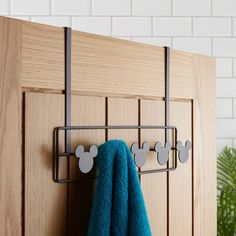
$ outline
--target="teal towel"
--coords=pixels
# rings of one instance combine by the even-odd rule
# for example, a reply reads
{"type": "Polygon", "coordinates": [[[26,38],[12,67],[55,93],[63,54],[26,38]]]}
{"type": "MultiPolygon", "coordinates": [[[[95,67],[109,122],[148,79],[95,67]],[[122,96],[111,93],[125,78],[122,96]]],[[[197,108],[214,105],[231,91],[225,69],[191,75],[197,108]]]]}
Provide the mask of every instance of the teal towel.
{"type": "Polygon", "coordinates": [[[90,220],[88,232],[88,236],[150,236],[151,232],[146,211],[143,197],[136,168],[134,164],[133,158],[131,153],[125,142],[118,140],[112,140],[100,145],[96,159],[99,171],[96,189],[90,220]]]}

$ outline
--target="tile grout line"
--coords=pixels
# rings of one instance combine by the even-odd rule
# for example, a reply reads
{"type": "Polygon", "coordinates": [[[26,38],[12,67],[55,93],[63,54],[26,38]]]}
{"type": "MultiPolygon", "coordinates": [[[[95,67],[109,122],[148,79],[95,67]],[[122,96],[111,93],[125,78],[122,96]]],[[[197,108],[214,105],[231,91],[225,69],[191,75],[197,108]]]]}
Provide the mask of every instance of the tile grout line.
{"type": "Polygon", "coordinates": [[[227,80],[227,79],[231,80],[235,80],[236,78],[236,77],[216,77],[216,79],[221,79],[225,80],[223,79],[227,80]]]}
{"type": "MultiPolygon", "coordinates": [[[[230,39],[233,37],[227,36],[229,37],[211,36],[199,36],[185,35],[187,36],[181,35],[183,36],[175,35],[154,35],[154,36],[159,38],[160,37],[164,38],[173,37],[181,39],[213,39],[211,38],[218,39],[230,39]]],[[[218,58],[235,58],[235,56],[215,56],[218,58]]],[[[139,38],[146,37],[150,37],[150,35],[136,35],[133,37],[141,37],[139,38]]],[[[123,35],[115,35],[119,37],[121,36],[122,37],[130,37],[130,35],[125,35],[121,34],[123,35]]],[[[113,18],[115,17],[113,16],[112,16],[113,18]]],[[[236,37],[235,40],[236,42],[236,37]]]]}
{"type": "Polygon", "coordinates": [[[227,138],[221,137],[217,137],[217,140],[227,140],[236,139],[236,138],[227,138]]]}
{"type": "Polygon", "coordinates": [[[133,9],[132,11],[133,5],[132,0],[130,0],[130,14],[132,17],[133,9]]]}
{"type": "MultiPolygon", "coordinates": [[[[217,120],[235,120],[234,116],[233,118],[233,113],[230,117],[216,117],[217,120]]],[[[231,107],[231,109],[232,109],[232,108],[231,107]]]]}
{"type": "Polygon", "coordinates": [[[191,33],[192,37],[194,37],[193,28],[193,17],[191,17],[191,33]]]}
{"type": "Polygon", "coordinates": [[[233,38],[234,33],[233,30],[234,26],[233,28],[233,17],[231,17],[231,37],[233,38]]]}
{"type": "Polygon", "coordinates": [[[211,0],[211,4],[210,2],[211,6],[211,16],[210,19],[213,15],[213,0],[211,0]]]}
{"type": "Polygon", "coordinates": [[[213,42],[214,44],[213,39],[213,37],[211,37],[211,56],[213,56],[213,49],[214,51],[213,47],[213,42]]]}
{"type": "Polygon", "coordinates": [[[234,113],[234,103],[235,101],[233,97],[232,100],[232,118],[235,118],[234,113]]]}
{"type": "Polygon", "coordinates": [[[113,16],[111,16],[110,23],[110,31],[111,29],[110,35],[113,36],[113,16]]]}
{"type": "Polygon", "coordinates": [[[235,99],[235,97],[216,97],[216,99],[226,100],[235,99]]]}
{"type": "MultiPolygon", "coordinates": [[[[235,17],[231,16],[212,16],[214,17],[208,16],[201,16],[193,15],[195,16],[189,15],[185,15],[181,16],[175,15],[177,16],[163,15],[133,15],[128,14],[130,15],[114,15],[114,17],[118,17],[122,18],[124,17],[133,18],[131,17],[138,18],[147,18],[151,17],[166,18],[188,18],[192,17],[197,18],[210,18],[208,19],[215,18],[226,18],[230,19],[235,17]]],[[[108,17],[112,15],[106,15],[108,14],[103,15],[89,14],[53,14],[52,16],[64,17],[65,16],[70,17],[68,16],[81,17],[90,17],[88,16],[95,17],[108,17]]],[[[17,14],[13,14],[11,15],[18,16],[30,16],[26,14],[19,14],[15,13],[17,14]]],[[[34,14],[34,16],[46,16],[49,14],[34,14]]],[[[90,6],[90,11],[92,11],[91,7],[90,6]]]]}
{"type": "Polygon", "coordinates": [[[50,16],[52,16],[52,0],[48,1],[51,2],[49,4],[49,8],[50,16]]]}
{"type": "MultiPolygon", "coordinates": [[[[154,35],[153,31],[154,32],[153,26],[154,27],[153,23],[154,19],[152,15],[151,20],[151,37],[155,36],[154,35]]],[[[157,18],[157,20],[158,20],[158,19],[157,18]]]]}
{"type": "Polygon", "coordinates": [[[231,70],[232,73],[232,77],[236,76],[235,74],[234,63],[235,58],[231,58],[231,60],[232,66],[231,64],[232,68],[232,72],[231,70]]]}

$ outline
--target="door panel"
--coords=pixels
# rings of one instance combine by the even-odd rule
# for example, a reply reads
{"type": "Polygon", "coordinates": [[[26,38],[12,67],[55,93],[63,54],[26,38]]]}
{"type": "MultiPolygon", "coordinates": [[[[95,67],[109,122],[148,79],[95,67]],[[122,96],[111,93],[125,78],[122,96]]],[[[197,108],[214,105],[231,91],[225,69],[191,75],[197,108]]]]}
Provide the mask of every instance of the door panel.
{"type": "MultiPolygon", "coordinates": [[[[53,127],[64,126],[64,96],[59,94],[50,94],[26,93],[25,104],[25,200],[25,229],[26,235],[68,235],[67,232],[71,235],[86,235],[94,188],[94,181],[88,181],[70,184],[57,184],[52,181],[52,141],[53,127]]],[[[84,96],[72,96],[72,124],[83,125],[105,125],[105,99],[103,98],[84,96]]],[[[97,145],[105,141],[105,130],[99,130],[97,131],[92,131],[72,132],[72,151],[79,144],[84,144],[86,149],[92,143],[97,145]]],[[[69,174],[67,171],[67,160],[63,160],[61,172],[63,177],[84,177],[78,170],[77,163],[77,159],[71,157],[69,165],[69,174]]],[[[64,145],[62,138],[61,148],[63,151],[64,145]]]]}
{"type": "MultiPolygon", "coordinates": [[[[188,236],[192,234],[192,173],[191,154],[188,161],[188,162],[184,164],[178,163],[178,167],[175,171],[167,173],[160,173],[141,176],[141,183],[147,207],[153,235],[184,235],[188,236]]],[[[192,139],[192,124],[191,101],[183,102],[171,102],[170,111],[170,124],[178,127],[178,139],[183,141],[192,139]]],[[[141,100],[141,125],[149,125],[164,125],[164,101],[141,100]]],[[[147,141],[152,144],[152,149],[156,140],[164,143],[164,131],[160,130],[155,131],[145,130],[141,130],[141,138],[142,142],[147,141]]],[[[166,166],[161,166],[157,164],[156,153],[150,151],[145,165],[142,170],[162,168],[166,168],[166,166]]],[[[172,159],[170,154],[169,168],[172,166],[172,159]]],[[[170,134],[170,140],[173,146],[173,140],[170,134]]]]}
{"type": "MultiPolygon", "coordinates": [[[[166,236],[167,234],[167,199],[167,172],[163,172],[159,173],[144,175],[141,176],[141,184],[148,213],[150,222],[151,228],[153,235],[157,235],[166,236]]],[[[140,105],[140,115],[141,125],[164,125],[164,101],[146,100],[141,100],[140,105]]],[[[164,141],[164,130],[141,130],[141,143],[148,142],[151,148],[154,148],[155,142],[160,141],[163,145],[164,141]]],[[[154,152],[148,152],[147,159],[145,165],[140,169],[146,170],[166,168],[166,165],[160,166],[157,161],[157,154],[154,152]]]]}
{"type": "MultiPolygon", "coordinates": [[[[108,107],[107,111],[108,117],[108,125],[138,125],[138,100],[136,99],[111,98],[110,98],[108,98],[108,107]]],[[[130,147],[134,142],[138,142],[138,130],[108,130],[108,139],[121,139],[127,142],[127,143],[130,147]]]]}
{"type": "MultiPolygon", "coordinates": [[[[77,183],[73,183],[69,184],[69,206],[68,213],[69,235],[86,235],[87,231],[87,226],[89,222],[90,211],[92,206],[93,197],[95,186],[95,180],[91,180],[89,181],[82,181],[77,183]]],[[[100,97],[82,96],[72,96],[72,125],[105,125],[105,98],[100,97]]],[[[84,130],[82,131],[76,131],[72,132],[72,150],[75,150],[76,146],[80,144],[83,144],[85,148],[85,151],[88,151],[91,144],[99,145],[105,141],[105,130],[84,130]]],[[[96,171],[95,164],[91,173],[85,174],[78,171],[78,160],[75,158],[70,158],[70,178],[83,178],[96,175],[96,171]]]]}
{"type": "MultiPolygon", "coordinates": [[[[25,235],[33,236],[52,235],[66,235],[67,225],[67,185],[56,184],[52,180],[52,171],[53,167],[52,152],[52,136],[54,127],[62,125],[64,122],[64,100],[62,95],[50,94],[26,93],[25,96],[25,167],[24,171],[25,177],[25,235]]],[[[66,175],[66,161],[63,165],[63,175],[66,175]]]]}
{"type": "Polygon", "coordinates": [[[22,129],[22,104],[21,83],[18,78],[21,70],[21,47],[22,43],[21,36],[21,24],[17,21],[10,21],[6,18],[0,17],[0,95],[1,93],[0,100],[0,235],[21,235],[22,229],[22,185],[22,178],[21,178],[23,166],[22,165],[22,137],[21,133],[22,129]]]}
{"type": "MultiPolygon", "coordinates": [[[[178,166],[176,170],[169,173],[169,235],[172,236],[180,235],[183,236],[187,236],[192,235],[192,182],[193,178],[192,171],[192,156],[190,150],[190,155],[188,161],[182,165],[178,160],[178,166]]],[[[180,140],[184,143],[187,139],[192,141],[192,118],[191,101],[187,102],[171,102],[170,109],[170,124],[176,126],[178,130],[178,140],[180,140]]]]}
{"type": "MultiPolygon", "coordinates": [[[[64,95],[54,94],[26,93],[25,100],[25,198],[26,205],[25,210],[26,235],[71,235],[86,235],[90,212],[92,204],[95,185],[95,181],[86,181],[68,184],[55,184],[52,180],[52,135],[53,127],[64,125],[64,95]],[[60,227],[56,226],[60,221],[60,227]],[[36,224],[38,230],[35,232],[36,224]]],[[[179,165],[176,171],[169,173],[161,173],[142,175],[140,179],[153,235],[178,235],[191,235],[192,229],[192,166],[191,156],[187,163],[179,165]]],[[[117,98],[106,98],[86,96],[72,96],[72,125],[105,125],[106,121],[108,125],[160,125],[164,125],[164,101],[158,100],[145,100],[117,98]]],[[[182,140],[191,139],[192,119],[191,102],[171,102],[170,124],[178,126],[178,138],[182,140]]],[[[141,130],[139,134],[137,130],[108,130],[107,139],[123,139],[129,146],[135,142],[148,142],[152,149],[156,141],[164,142],[164,130],[141,130]]],[[[83,144],[87,150],[91,144],[99,145],[105,141],[105,130],[92,130],[88,131],[72,131],[72,151],[79,144],[83,144]]],[[[69,176],[75,178],[82,178],[86,176],[79,172],[77,158],[70,158],[69,162],[65,158],[62,171],[64,176],[69,176]]],[[[147,170],[167,167],[166,165],[160,166],[157,161],[155,152],[149,152],[143,170],[147,170]]],[[[96,167],[92,172],[86,175],[96,175],[96,167]]],[[[60,147],[64,148],[63,138],[60,147]]]]}

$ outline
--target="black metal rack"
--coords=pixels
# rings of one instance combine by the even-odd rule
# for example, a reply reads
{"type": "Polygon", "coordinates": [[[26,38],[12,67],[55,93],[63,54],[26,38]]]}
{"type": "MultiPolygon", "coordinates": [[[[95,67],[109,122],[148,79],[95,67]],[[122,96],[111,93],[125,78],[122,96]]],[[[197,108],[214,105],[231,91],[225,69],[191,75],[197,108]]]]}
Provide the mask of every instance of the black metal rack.
{"type": "Polygon", "coordinates": [[[98,151],[95,145],[90,145],[90,151],[86,152],[85,153],[83,145],[78,145],[73,153],[71,150],[71,131],[78,130],[97,130],[102,129],[106,130],[113,129],[120,129],[124,130],[135,129],[139,130],[144,129],[160,129],[165,130],[165,144],[162,146],[160,142],[156,142],[154,149],[150,149],[148,143],[144,142],[141,148],[138,143],[134,143],[131,147],[131,150],[134,155],[135,164],[139,167],[138,173],[139,175],[144,174],[155,173],[169,171],[174,171],[177,167],[178,159],[183,163],[187,161],[191,147],[191,143],[188,139],[183,146],[178,139],[177,127],[169,125],[169,109],[170,99],[169,90],[170,80],[169,82],[170,74],[170,47],[165,47],[165,126],[153,125],[146,126],[139,125],[129,126],[111,126],[107,125],[103,126],[71,126],[71,28],[66,27],[64,28],[65,34],[65,126],[57,127],[54,129],[53,138],[53,153],[54,157],[53,180],[58,183],[68,183],[86,180],[94,179],[97,177],[84,177],[76,179],[66,178],[60,178],[60,159],[63,157],[74,158],[78,158],[79,164],[79,170],[84,174],[89,172],[92,168],[94,164],[94,159],[96,156],[98,151]],[[147,151],[155,151],[157,154],[157,161],[162,165],[168,163],[170,150],[173,150],[173,160],[172,167],[167,166],[167,168],[143,171],[139,169],[144,165],[147,151]],[[65,151],[60,153],[59,147],[60,132],[65,132],[65,151]],[[173,137],[174,143],[172,147],[169,141],[169,133],[171,129],[173,132],[173,137]]]}

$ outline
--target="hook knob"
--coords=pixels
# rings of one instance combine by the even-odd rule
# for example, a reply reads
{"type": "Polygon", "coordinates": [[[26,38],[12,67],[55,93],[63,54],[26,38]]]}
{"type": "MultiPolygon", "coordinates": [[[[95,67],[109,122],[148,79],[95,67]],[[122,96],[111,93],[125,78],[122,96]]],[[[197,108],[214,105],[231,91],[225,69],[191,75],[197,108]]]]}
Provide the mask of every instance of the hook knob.
{"type": "Polygon", "coordinates": [[[82,173],[87,173],[92,169],[94,162],[94,157],[96,157],[98,153],[98,149],[96,145],[91,145],[90,148],[89,152],[85,152],[84,150],[84,146],[82,145],[78,145],[76,148],[75,152],[75,156],[79,159],[78,164],[79,168],[82,173]]]}
{"type": "Polygon", "coordinates": [[[131,152],[135,155],[134,156],[135,163],[137,167],[141,167],[145,164],[146,158],[146,153],[149,151],[150,147],[149,149],[149,144],[146,142],[144,142],[142,146],[142,148],[139,148],[138,144],[136,143],[132,144],[131,148],[131,152]]]}
{"type": "Polygon", "coordinates": [[[160,142],[157,142],[154,147],[155,150],[157,154],[157,159],[160,165],[162,165],[166,164],[169,158],[169,152],[171,149],[171,144],[168,140],[168,143],[167,141],[163,147],[162,146],[160,142]]]}
{"type": "Polygon", "coordinates": [[[189,150],[191,149],[192,145],[190,141],[188,139],[185,143],[185,145],[183,145],[181,141],[178,141],[176,145],[178,153],[178,156],[181,163],[185,163],[188,159],[189,155],[189,150]]]}

